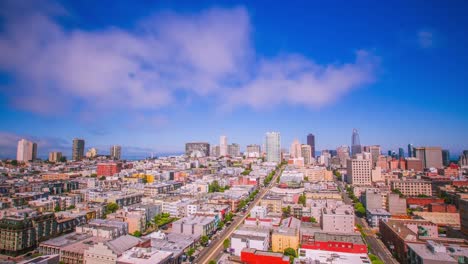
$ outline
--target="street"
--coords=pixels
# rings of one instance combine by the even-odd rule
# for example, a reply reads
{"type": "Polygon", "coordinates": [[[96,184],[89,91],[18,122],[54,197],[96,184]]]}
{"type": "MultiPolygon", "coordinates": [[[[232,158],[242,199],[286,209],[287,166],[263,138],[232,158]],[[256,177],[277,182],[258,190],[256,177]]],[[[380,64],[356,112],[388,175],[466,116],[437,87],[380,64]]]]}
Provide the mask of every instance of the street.
{"type": "Polygon", "coordinates": [[[276,183],[276,181],[280,174],[281,174],[282,168],[279,168],[276,172],[269,185],[261,190],[254,200],[250,204],[248,208],[244,214],[240,217],[235,217],[231,225],[218,237],[212,241],[210,245],[201,251],[194,263],[202,264],[207,263],[212,259],[216,259],[218,255],[222,252],[223,248],[223,242],[226,238],[230,238],[233,232],[242,224],[249,214],[251,209],[259,203],[259,202],[276,183]]]}

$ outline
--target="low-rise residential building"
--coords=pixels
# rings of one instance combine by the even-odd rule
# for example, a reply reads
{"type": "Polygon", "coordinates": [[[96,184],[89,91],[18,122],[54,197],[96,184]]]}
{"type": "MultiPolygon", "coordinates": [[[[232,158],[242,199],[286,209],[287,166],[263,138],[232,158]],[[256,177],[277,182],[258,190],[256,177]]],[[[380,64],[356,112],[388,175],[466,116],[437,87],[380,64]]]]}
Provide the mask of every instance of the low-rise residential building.
{"type": "Polygon", "coordinates": [[[403,195],[408,196],[416,196],[421,195],[432,196],[432,188],[431,183],[430,181],[414,179],[400,179],[402,180],[397,180],[391,181],[391,188],[394,190],[399,190],[403,195]]]}
{"type": "Polygon", "coordinates": [[[215,217],[197,216],[191,217],[185,217],[176,221],[172,223],[172,233],[176,233],[188,235],[202,236],[211,234],[216,228],[215,221],[215,217]]]}
{"type": "Polygon", "coordinates": [[[366,215],[367,221],[370,227],[374,228],[378,228],[379,226],[379,222],[382,221],[388,221],[388,220],[391,216],[391,214],[387,211],[383,209],[367,209],[366,211],[366,215]]]}
{"type": "Polygon", "coordinates": [[[280,227],[272,232],[272,251],[275,252],[283,252],[287,248],[292,248],[296,250],[298,249],[299,243],[299,232],[300,231],[295,228],[286,228],[280,227]]]}
{"type": "Polygon", "coordinates": [[[415,264],[447,264],[466,263],[466,260],[468,260],[468,248],[459,246],[453,245],[446,246],[440,243],[430,240],[425,243],[407,243],[408,249],[408,263],[415,264]]]}
{"type": "Polygon", "coordinates": [[[334,209],[328,208],[323,208],[322,211],[321,221],[320,221],[323,232],[333,232],[350,233],[354,232],[355,222],[355,217],[353,207],[345,205],[342,205],[334,209]]]}
{"type": "Polygon", "coordinates": [[[84,250],[84,255],[83,259],[85,264],[113,264],[117,263],[117,259],[122,256],[124,252],[136,246],[142,242],[142,240],[133,236],[128,235],[124,235],[113,240],[107,241],[100,241],[96,243],[84,250]]]}
{"type": "Polygon", "coordinates": [[[270,239],[270,230],[265,228],[251,227],[244,226],[233,232],[231,236],[231,251],[234,255],[239,256],[241,255],[241,251],[245,248],[251,248],[259,250],[267,251],[269,249],[270,239]]]}

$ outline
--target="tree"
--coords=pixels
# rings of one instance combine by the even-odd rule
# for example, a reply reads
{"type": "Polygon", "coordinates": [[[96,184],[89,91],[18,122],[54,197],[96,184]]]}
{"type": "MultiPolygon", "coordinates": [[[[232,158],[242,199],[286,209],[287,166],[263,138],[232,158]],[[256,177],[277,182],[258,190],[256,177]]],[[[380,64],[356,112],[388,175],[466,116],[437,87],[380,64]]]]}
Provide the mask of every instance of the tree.
{"type": "Polygon", "coordinates": [[[365,216],[366,212],[366,210],[363,205],[363,204],[359,202],[357,203],[356,203],[354,207],[356,211],[356,212],[360,217],[365,216]]]}
{"type": "Polygon", "coordinates": [[[12,160],[10,163],[11,165],[16,166],[18,165],[18,161],[16,160],[12,160]]]}
{"type": "Polygon", "coordinates": [[[219,221],[217,227],[218,229],[222,229],[224,226],[225,225],[223,221],[219,221]]]}
{"type": "Polygon", "coordinates": [[[288,205],[287,207],[283,207],[282,210],[283,216],[285,217],[289,217],[291,214],[291,207],[288,205]]]}
{"type": "Polygon", "coordinates": [[[114,213],[119,209],[119,205],[116,203],[110,203],[108,204],[107,204],[106,208],[106,212],[109,213],[114,213]]]}
{"type": "Polygon", "coordinates": [[[229,212],[225,217],[225,221],[228,222],[230,222],[231,221],[233,217],[233,213],[231,212],[229,212]]]}
{"type": "Polygon", "coordinates": [[[209,193],[218,192],[222,189],[221,188],[217,180],[214,180],[213,182],[209,184],[209,187],[208,191],[209,193]]]}
{"type": "Polygon", "coordinates": [[[209,237],[205,235],[203,235],[202,237],[201,235],[200,242],[203,246],[206,246],[207,245],[209,241],[209,237]]]}
{"type": "Polygon", "coordinates": [[[75,205],[70,205],[67,209],[67,210],[71,210],[76,208],[75,205]]]}
{"type": "Polygon", "coordinates": [[[142,233],[140,231],[136,230],[133,234],[133,236],[137,237],[141,237],[142,235],[142,233]]]}
{"type": "Polygon", "coordinates": [[[96,175],[98,174],[94,173],[89,176],[95,178],[98,176],[96,175]]]}
{"type": "Polygon", "coordinates": [[[104,176],[102,176],[98,179],[102,181],[107,179],[106,178],[105,176],[104,176]]]}
{"type": "Polygon", "coordinates": [[[284,255],[289,256],[297,257],[296,256],[296,251],[292,248],[286,248],[284,251],[284,255]]]}
{"type": "Polygon", "coordinates": [[[317,223],[317,221],[315,217],[311,217],[310,220],[311,223],[317,223]]]}
{"type": "Polygon", "coordinates": [[[195,253],[195,249],[193,248],[189,248],[187,252],[187,256],[190,257],[195,253]]]}
{"type": "Polygon", "coordinates": [[[230,241],[227,237],[223,242],[223,246],[226,251],[230,246],[230,241]]]}
{"type": "Polygon", "coordinates": [[[216,264],[216,261],[215,260],[211,260],[207,263],[210,264],[216,264]]]}
{"type": "Polygon", "coordinates": [[[59,205],[56,205],[54,209],[55,212],[57,212],[61,211],[61,209],[59,205]]]}
{"type": "Polygon", "coordinates": [[[142,183],[146,184],[147,183],[148,183],[147,177],[145,175],[142,179],[142,183]]]}
{"type": "Polygon", "coordinates": [[[306,206],[306,196],[305,194],[301,194],[299,197],[298,203],[304,205],[302,206],[306,206]]]}

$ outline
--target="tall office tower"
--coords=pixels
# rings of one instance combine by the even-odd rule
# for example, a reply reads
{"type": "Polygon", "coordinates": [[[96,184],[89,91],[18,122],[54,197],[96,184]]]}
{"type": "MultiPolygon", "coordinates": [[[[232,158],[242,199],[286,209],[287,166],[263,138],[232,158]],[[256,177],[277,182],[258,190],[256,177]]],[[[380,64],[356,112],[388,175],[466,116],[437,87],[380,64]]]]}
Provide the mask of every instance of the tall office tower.
{"type": "Polygon", "coordinates": [[[281,152],[280,133],[278,132],[267,132],[265,138],[265,143],[266,161],[271,162],[275,162],[280,163],[281,161],[281,152]]]}
{"type": "Polygon", "coordinates": [[[297,139],[295,139],[291,145],[289,153],[291,158],[300,158],[301,156],[301,145],[297,139]]]}
{"type": "Polygon", "coordinates": [[[239,144],[233,143],[229,145],[228,146],[228,155],[231,157],[239,157],[240,155],[240,148],[239,144]]]}
{"type": "Polygon", "coordinates": [[[441,168],[443,167],[442,156],[442,149],[439,147],[418,147],[414,148],[416,158],[420,159],[424,168],[441,168]]]}
{"type": "Polygon", "coordinates": [[[381,154],[381,149],[380,145],[371,145],[373,146],[369,146],[369,151],[371,154],[372,163],[375,168],[378,159],[381,154]]]}
{"type": "Polygon", "coordinates": [[[119,145],[114,145],[110,147],[110,156],[112,159],[119,160],[121,159],[121,146],[119,145]]]}
{"type": "Polygon", "coordinates": [[[48,157],[49,162],[59,162],[61,160],[62,156],[62,152],[50,152],[49,155],[49,159],[48,157]]]}
{"type": "Polygon", "coordinates": [[[336,149],[336,156],[338,156],[340,163],[341,167],[345,168],[347,164],[347,158],[348,160],[350,156],[349,151],[349,147],[345,145],[342,145],[336,149]]]}
{"type": "Polygon", "coordinates": [[[408,144],[408,157],[415,157],[414,146],[412,144],[408,144]]]}
{"type": "Polygon", "coordinates": [[[464,150],[460,156],[459,157],[458,165],[461,166],[468,166],[468,150],[464,150]]]}
{"type": "Polygon", "coordinates": [[[37,144],[33,142],[23,139],[22,139],[18,141],[17,152],[17,161],[21,162],[25,162],[29,161],[34,160],[37,158],[37,144]]]}
{"type": "Polygon", "coordinates": [[[311,148],[311,153],[312,157],[315,157],[315,150],[316,152],[315,143],[315,136],[311,133],[307,135],[307,146],[308,144],[311,148]]]}
{"type": "Polygon", "coordinates": [[[76,139],[73,139],[72,158],[72,160],[82,160],[84,156],[85,141],[82,139],[74,138],[76,139]]]}
{"type": "Polygon", "coordinates": [[[405,157],[404,153],[404,149],[403,148],[399,148],[399,154],[398,155],[399,159],[404,158],[405,157]]]}
{"type": "Polygon", "coordinates": [[[302,146],[301,144],[301,156],[302,156],[304,160],[304,164],[307,165],[312,163],[312,157],[311,146],[307,144],[303,144],[302,146]]]}
{"type": "Polygon", "coordinates": [[[352,143],[351,147],[353,157],[354,155],[362,152],[362,148],[361,147],[359,135],[357,129],[353,129],[352,138],[352,143]]]}
{"type": "Polygon", "coordinates": [[[442,153],[443,165],[446,166],[450,165],[450,154],[449,150],[442,150],[442,153]]]}
{"type": "Polygon", "coordinates": [[[370,159],[364,159],[364,156],[362,154],[358,154],[353,158],[347,160],[347,172],[346,179],[347,183],[351,184],[362,185],[370,185],[372,181],[371,175],[372,167],[370,159]]]}
{"type": "Polygon", "coordinates": [[[220,136],[220,156],[227,156],[228,154],[228,148],[227,137],[225,136],[220,136]]]}
{"type": "Polygon", "coordinates": [[[206,157],[210,156],[210,144],[205,142],[193,142],[189,143],[186,143],[185,148],[185,154],[190,157],[198,157],[196,158],[202,157],[206,157]]]}

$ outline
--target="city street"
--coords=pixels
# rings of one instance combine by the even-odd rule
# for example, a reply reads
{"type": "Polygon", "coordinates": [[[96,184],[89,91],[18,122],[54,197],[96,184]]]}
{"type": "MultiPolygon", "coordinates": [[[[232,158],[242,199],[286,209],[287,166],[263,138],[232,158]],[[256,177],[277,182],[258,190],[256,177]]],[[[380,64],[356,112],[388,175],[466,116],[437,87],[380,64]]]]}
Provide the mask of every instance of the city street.
{"type": "Polygon", "coordinates": [[[244,221],[247,217],[251,209],[259,203],[259,202],[276,183],[276,181],[280,174],[281,174],[282,168],[279,168],[276,172],[269,185],[261,190],[257,196],[254,201],[251,202],[246,212],[239,217],[235,217],[231,225],[221,235],[211,242],[211,243],[208,247],[201,251],[194,263],[204,264],[208,262],[213,259],[217,259],[218,255],[223,252],[223,242],[226,238],[230,238],[232,234],[244,221]]]}

